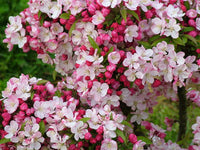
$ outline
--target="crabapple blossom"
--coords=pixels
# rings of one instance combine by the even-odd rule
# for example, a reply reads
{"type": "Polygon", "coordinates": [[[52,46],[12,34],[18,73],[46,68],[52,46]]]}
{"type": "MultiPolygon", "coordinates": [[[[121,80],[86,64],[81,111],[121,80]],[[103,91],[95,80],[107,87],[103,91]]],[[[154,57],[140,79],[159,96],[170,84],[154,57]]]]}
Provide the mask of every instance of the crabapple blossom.
{"type": "Polygon", "coordinates": [[[92,23],[96,25],[98,25],[104,22],[105,20],[105,18],[101,12],[102,11],[98,11],[98,9],[95,13],[95,15],[93,15],[92,19],[92,23]]]}
{"type": "Polygon", "coordinates": [[[19,101],[16,95],[12,95],[10,96],[6,99],[4,101],[5,108],[8,112],[9,113],[11,114],[16,111],[19,105],[19,101]]]}
{"type": "Polygon", "coordinates": [[[124,37],[125,42],[129,41],[127,42],[132,42],[134,37],[135,39],[138,35],[138,31],[137,33],[138,29],[138,26],[136,25],[130,25],[132,26],[128,26],[125,31],[125,39],[124,37]]]}
{"type": "Polygon", "coordinates": [[[121,57],[119,53],[119,52],[114,51],[114,52],[109,53],[108,58],[109,63],[116,64],[118,63],[121,57]]]}
{"type": "Polygon", "coordinates": [[[178,38],[179,34],[179,32],[181,29],[179,25],[177,24],[175,19],[170,19],[168,24],[167,22],[166,28],[164,30],[164,35],[169,36],[171,36],[173,38],[178,38]]]}
{"type": "Polygon", "coordinates": [[[74,137],[76,141],[77,141],[80,139],[78,138],[83,139],[85,134],[86,133],[88,132],[86,128],[87,128],[87,124],[83,123],[82,121],[78,121],[72,129],[71,127],[71,132],[74,133],[74,137]]]}
{"type": "Polygon", "coordinates": [[[18,131],[19,130],[19,126],[17,122],[13,120],[10,122],[10,127],[9,125],[5,126],[5,131],[9,134],[5,135],[5,138],[12,138],[14,135],[15,137],[15,135],[18,131]]]}
{"type": "Polygon", "coordinates": [[[122,0],[103,0],[101,3],[103,6],[108,7],[110,6],[112,8],[116,7],[116,5],[120,4],[122,0]]]}

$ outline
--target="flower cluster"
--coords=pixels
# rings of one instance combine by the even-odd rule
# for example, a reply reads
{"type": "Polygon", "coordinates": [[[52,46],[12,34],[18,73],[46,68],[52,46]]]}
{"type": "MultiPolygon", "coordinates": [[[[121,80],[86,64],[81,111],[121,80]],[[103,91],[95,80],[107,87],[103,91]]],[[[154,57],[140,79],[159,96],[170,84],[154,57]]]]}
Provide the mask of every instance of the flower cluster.
{"type": "MultiPolygon", "coordinates": [[[[125,117],[119,109],[112,110],[110,105],[106,104],[101,106],[87,109],[82,106],[79,99],[74,98],[71,91],[64,91],[64,84],[60,82],[58,88],[54,87],[50,82],[43,82],[46,80],[39,80],[35,78],[31,78],[22,74],[19,79],[17,78],[12,78],[8,81],[6,90],[2,92],[3,94],[3,107],[1,110],[1,115],[3,119],[2,125],[3,123],[4,128],[1,132],[1,137],[3,137],[11,142],[9,145],[1,145],[1,148],[15,147],[20,150],[25,149],[39,149],[43,148],[62,149],[76,149],[85,148],[89,146],[88,144],[96,144],[96,149],[110,149],[111,145],[113,149],[117,148],[118,142],[122,144],[127,140],[125,134],[127,135],[132,134],[132,127],[129,123],[125,121],[125,117]],[[118,141],[114,140],[118,138],[120,139],[118,141]],[[26,90],[25,87],[29,87],[26,90]],[[71,144],[75,142],[77,144],[71,144]]],[[[137,137],[132,145],[137,142],[137,137]]]]}
{"type": "Polygon", "coordinates": [[[5,31],[6,35],[5,41],[10,51],[15,44],[25,52],[32,50],[37,52],[37,57],[44,62],[55,66],[55,70],[62,75],[63,79],[54,85],[47,81],[22,75],[18,78],[11,78],[7,84],[6,90],[2,92],[3,97],[2,102],[3,129],[1,135],[12,142],[3,147],[13,146],[19,149],[79,149],[88,148],[90,144],[94,144],[92,148],[104,150],[126,148],[135,150],[142,149],[146,144],[135,135],[131,124],[143,125],[150,130],[150,138],[152,142],[152,149],[181,149],[177,144],[170,141],[165,143],[164,139],[165,135],[164,131],[152,123],[143,122],[148,118],[148,114],[153,112],[153,106],[157,104],[157,97],[162,96],[177,102],[177,88],[184,86],[188,89],[187,97],[199,104],[199,91],[190,91],[190,85],[196,81],[200,64],[198,47],[200,46],[196,38],[200,38],[200,7],[198,1],[154,0],[74,0],[59,0],[55,1],[47,0],[30,0],[28,8],[21,12],[19,16],[9,18],[9,23],[5,31]]]}

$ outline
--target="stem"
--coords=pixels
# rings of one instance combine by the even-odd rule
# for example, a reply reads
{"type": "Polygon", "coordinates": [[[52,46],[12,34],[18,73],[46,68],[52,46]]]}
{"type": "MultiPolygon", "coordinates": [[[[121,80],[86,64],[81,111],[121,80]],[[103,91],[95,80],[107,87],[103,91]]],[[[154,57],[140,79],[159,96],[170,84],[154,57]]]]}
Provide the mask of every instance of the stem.
{"type": "Polygon", "coordinates": [[[180,140],[184,139],[186,131],[187,123],[187,106],[186,91],[184,86],[180,88],[178,86],[178,90],[179,104],[179,130],[178,137],[178,141],[182,141],[180,140]]]}

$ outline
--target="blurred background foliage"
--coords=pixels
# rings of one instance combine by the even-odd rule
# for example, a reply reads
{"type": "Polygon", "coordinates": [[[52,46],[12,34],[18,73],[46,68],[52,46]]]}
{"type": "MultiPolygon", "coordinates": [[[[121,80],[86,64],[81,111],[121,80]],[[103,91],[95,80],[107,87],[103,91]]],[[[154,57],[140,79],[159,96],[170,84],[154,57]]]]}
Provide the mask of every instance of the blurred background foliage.
{"type": "Polygon", "coordinates": [[[52,73],[54,69],[52,66],[42,63],[42,61],[38,59],[37,58],[37,53],[33,51],[29,51],[28,53],[24,53],[21,48],[20,50],[17,46],[14,46],[13,50],[10,52],[8,52],[7,44],[2,43],[4,38],[5,38],[5,34],[4,31],[8,22],[9,15],[10,16],[14,16],[19,15],[19,13],[29,6],[27,5],[28,0],[0,0],[0,91],[2,91],[6,86],[6,82],[12,77],[19,77],[21,73],[25,74],[29,74],[31,76],[35,76],[39,78],[43,78],[45,79],[52,80],[52,73]]]}

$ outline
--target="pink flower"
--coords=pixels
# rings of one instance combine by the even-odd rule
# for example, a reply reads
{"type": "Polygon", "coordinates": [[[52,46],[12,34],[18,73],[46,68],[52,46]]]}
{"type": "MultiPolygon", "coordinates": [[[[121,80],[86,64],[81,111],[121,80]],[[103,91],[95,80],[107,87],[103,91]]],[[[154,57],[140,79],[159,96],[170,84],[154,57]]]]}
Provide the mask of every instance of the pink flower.
{"type": "Polygon", "coordinates": [[[96,25],[98,25],[104,22],[105,20],[105,18],[101,12],[102,11],[98,11],[98,9],[95,13],[95,15],[93,15],[92,19],[92,23],[96,25]]]}
{"type": "Polygon", "coordinates": [[[122,0],[103,0],[101,4],[106,7],[110,7],[109,6],[112,8],[116,7],[116,5],[120,4],[122,0]]]}
{"type": "Polygon", "coordinates": [[[9,125],[5,126],[4,130],[8,133],[5,137],[5,138],[9,139],[13,137],[18,131],[19,130],[19,126],[17,122],[13,120],[10,122],[10,127],[9,125]]]}
{"type": "Polygon", "coordinates": [[[197,11],[193,9],[191,9],[187,11],[186,14],[188,17],[194,19],[192,18],[196,18],[197,14],[197,11]]]}
{"type": "Polygon", "coordinates": [[[115,141],[111,139],[105,139],[102,141],[101,150],[117,150],[117,145],[116,141],[115,141]]]}
{"type": "Polygon", "coordinates": [[[108,59],[109,63],[116,64],[120,61],[121,57],[119,52],[115,51],[110,53],[109,52],[108,59]]]}
{"type": "Polygon", "coordinates": [[[157,17],[153,19],[152,20],[152,24],[151,29],[154,34],[163,34],[163,31],[166,23],[164,19],[161,19],[157,17]]]}
{"type": "Polygon", "coordinates": [[[77,142],[79,139],[80,137],[80,139],[84,139],[85,134],[89,131],[85,128],[87,128],[87,124],[83,123],[82,121],[78,121],[75,126],[71,128],[71,132],[74,133],[74,137],[77,142]]]}
{"type": "Polygon", "coordinates": [[[138,31],[137,33],[138,29],[138,26],[136,25],[130,25],[132,26],[128,26],[125,31],[125,37],[124,38],[125,42],[132,42],[133,40],[134,37],[135,39],[138,35],[138,31]]]}
{"type": "Polygon", "coordinates": [[[22,48],[27,41],[27,37],[25,37],[25,30],[23,29],[21,29],[19,34],[17,31],[17,33],[13,33],[11,36],[11,43],[13,44],[17,44],[19,48],[22,48]]]}
{"type": "Polygon", "coordinates": [[[132,150],[143,150],[144,149],[144,145],[147,143],[141,141],[140,139],[139,141],[137,141],[134,145],[132,150]]]}
{"type": "Polygon", "coordinates": [[[19,101],[16,95],[12,95],[10,96],[6,99],[4,101],[5,108],[8,112],[9,113],[11,114],[16,111],[19,105],[19,101]]]}
{"type": "Polygon", "coordinates": [[[171,36],[173,38],[178,38],[179,34],[179,32],[181,29],[179,25],[180,24],[177,24],[175,19],[171,19],[170,19],[168,24],[167,22],[166,28],[164,30],[164,35],[169,36],[171,36]]]}

